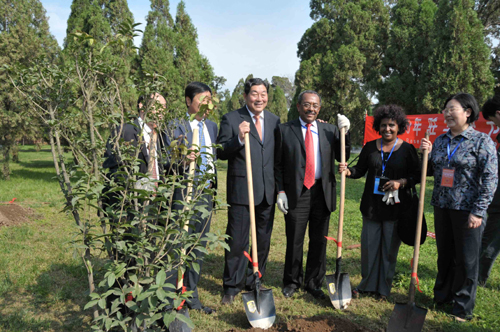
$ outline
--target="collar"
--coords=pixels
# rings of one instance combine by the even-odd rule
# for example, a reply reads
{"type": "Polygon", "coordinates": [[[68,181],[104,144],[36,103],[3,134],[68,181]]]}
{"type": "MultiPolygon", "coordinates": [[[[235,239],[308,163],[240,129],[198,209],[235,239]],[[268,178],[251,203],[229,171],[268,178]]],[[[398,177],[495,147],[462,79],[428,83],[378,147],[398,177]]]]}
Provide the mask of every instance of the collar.
{"type": "Polygon", "coordinates": [[[146,124],[145,124],[140,116],[139,115],[138,119],[140,127],[140,129],[145,131],[148,134],[150,134],[152,131],[150,127],[146,124]]]}
{"type": "MultiPolygon", "coordinates": [[[[468,128],[465,130],[460,134],[454,137],[462,136],[467,139],[471,139],[473,136],[475,130],[473,128],[471,124],[469,124],[468,128]]],[[[445,135],[452,140],[453,138],[451,134],[451,128],[445,135]]]]}
{"type": "MultiPolygon", "coordinates": [[[[245,105],[246,108],[249,113],[251,118],[254,119],[252,118],[256,115],[250,111],[247,105],[245,105]]],[[[259,116],[261,118],[259,119],[264,119],[264,111],[262,111],[259,116]]]]}
{"type": "MultiPolygon", "coordinates": [[[[316,120],[314,120],[311,125],[311,129],[317,128],[317,124],[316,120]]],[[[301,126],[302,126],[306,127],[307,123],[305,122],[299,117],[299,119],[301,126]]]]}

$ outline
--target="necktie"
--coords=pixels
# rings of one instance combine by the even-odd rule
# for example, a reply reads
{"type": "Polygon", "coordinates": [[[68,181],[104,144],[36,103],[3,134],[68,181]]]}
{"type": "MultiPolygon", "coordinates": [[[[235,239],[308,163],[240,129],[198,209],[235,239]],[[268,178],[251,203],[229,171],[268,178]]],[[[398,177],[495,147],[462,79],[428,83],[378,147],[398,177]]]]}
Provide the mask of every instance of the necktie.
{"type": "Polygon", "coordinates": [[[260,116],[256,115],[254,115],[255,123],[256,128],[259,135],[260,140],[262,141],[262,130],[260,120],[260,116]]]}
{"type": "Polygon", "coordinates": [[[311,124],[306,124],[307,128],[305,140],[306,154],[306,162],[304,182],[304,186],[309,189],[314,185],[315,179],[315,164],[314,147],[312,135],[311,130],[311,124]]]}
{"type": "Polygon", "coordinates": [[[199,130],[199,139],[200,147],[201,159],[202,161],[200,166],[199,167],[199,172],[203,174],[206,170],[207,166],[207,157],[206,153],[207,151],[205,138],[204,133],[204,122],[200,121],[198,124],[199,130]]]}

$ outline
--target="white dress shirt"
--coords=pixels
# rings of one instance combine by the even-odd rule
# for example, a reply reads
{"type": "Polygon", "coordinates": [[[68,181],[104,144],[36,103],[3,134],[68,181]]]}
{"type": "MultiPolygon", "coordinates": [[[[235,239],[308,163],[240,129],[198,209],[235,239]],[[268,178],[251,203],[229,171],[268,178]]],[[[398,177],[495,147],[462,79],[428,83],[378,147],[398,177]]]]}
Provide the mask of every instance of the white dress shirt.
{"type": "MultiPolygon", "coordinates": [[[[321,158],[319,142],[319,130],[318,126],[317,121],[313,121],[310,128],[312,135],[314,148],[315,162],[315,178],[316,180],[321,178],[321,158]]],[[[305,139],[307,130],[306,122],[304,122],[299,116],[300,124],[301,124],[304,141],[305,143],[305,139]]]]}
{"type": "MultiPolygon", "coordinates": [[[[203,128],[203,133],[205,141],[205,145],[207,148],[207,152],[211,153],[211,155],[207,155],[207,162],[210,167],[207,167],[206,171],[211,174],[215,173],[215,167],[213,161],[212,155],[215,155],[216,152],[212,145],[211,137],[210,137],[207,126],[204,123],[203,128]]],[[[194,129],[199,129],[198,124],[199,126],[199,121],[195,119],[194,120],[190,122],[191,130],[194,131],[194,129]]],[[[193,139],[194,141],[194,136],[193,139]]]]}
{"type": "MultiPolygon", "coordinates": [[[[261,127],[262,138],[262,142],[264,142],[264,111],[262,111],[259,116],[260,123],[261,127]]],[[[246,108],[248,112],[255,126],[256,119],[254,118],[255,114],[253,114],[249,109],[247,105],[246,108]]],[[[241,145],[244,145],[244,140],[242,141],[238,135],[238,139],[241,145]]]]}
{"type": "MultiPolygon", "coordinates": [[[[152,130],[146,123],[144,123],[141,117],[138,117],[139,124],[142,132],[143,138],[145,142],[146,146],[146,149],[148,153],[148,158],[149,156],[149,145],[151,140],[151,136],[152,130]]],[[[155,180],[159,180],[159,175],[158,162],[156,157],[155,160],[155,165],[157,172],[157,176],[155,180]]]]}

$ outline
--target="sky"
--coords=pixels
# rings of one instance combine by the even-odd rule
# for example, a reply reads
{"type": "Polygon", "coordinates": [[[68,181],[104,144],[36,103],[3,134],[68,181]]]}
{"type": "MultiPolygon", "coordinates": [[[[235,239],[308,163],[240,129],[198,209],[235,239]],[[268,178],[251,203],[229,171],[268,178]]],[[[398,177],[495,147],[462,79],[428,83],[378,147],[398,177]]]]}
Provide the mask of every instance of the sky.
{"type": "MultiPolygon", "coordinates": [[[[250,74],[260,78],[271,80],[272,76],[285,76],[293,79],[299,67],[299,60],[297,56],[297,44],[304,33],[313,23],[310,15],[309,0],[256,0],[252,1],[226,0],[203,1],[199,0],[185,0],[186,10],[198,32],[199,51],[208,58],[217,76],[224,76],[227,80],[225,87],[232,92],[240,78],[244,79],[250,74]]],[[[71,0],[41,0],[49,18],[50,30],[62,47],[66,34],[67,20],[70,14],[71,0]]],[[[143,24],[139,27],[142,31],[145,27],[145,19],[150,9],[150,0],[129,0],[128,4],[136,22],[143,24]]],[[[170,14],[175,17],[176,8],[180,0],[170,0],[170,14]]],[[[136,45],[140,46],[142,35],[135,40],[136,45]]]]}

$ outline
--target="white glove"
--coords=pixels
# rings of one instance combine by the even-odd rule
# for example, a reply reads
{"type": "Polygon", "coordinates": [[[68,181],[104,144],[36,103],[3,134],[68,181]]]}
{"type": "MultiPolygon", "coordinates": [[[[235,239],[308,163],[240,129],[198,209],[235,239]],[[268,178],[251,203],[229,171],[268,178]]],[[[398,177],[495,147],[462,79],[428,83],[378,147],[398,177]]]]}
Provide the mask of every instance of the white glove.
{"type": "Polygon", "coordinates": [[[288,200],[286,195],[284,192],[278,194],[277,204],[280,211],[282,212],[286,215],[288,211],[288,200]]]}
{"type": "Polygon", "coordinates": [[[399,197],[398,190],[393,190],[395,191],[387,191],[382,199],[382,201],[386,203],[388,205],[392,205],[400,203],[399,197]]]}
{"type": "Polygon", "coordinates": [[[393,196],[392,191],[387,191],[382,199],[382,201],[386,203],[386,205],[394,205],[394,200],[393,196]]]}
{"type": "Polygon", "coordinates": [[[394,198],[394,202],[397,204],[401,203],[400,202],[399,197],[399,193],[398,195],[399,190],[398,189],[393,191],[392,192],[394,198]]]}
{"type": "Polygon", "coordinates": [[[339,129],[344,127],[346,128],[346,132],[348,131],[350,127],[350,123],[349,119],[345,116],[340,114],[338,114],[337,124],[339,129]]]}

